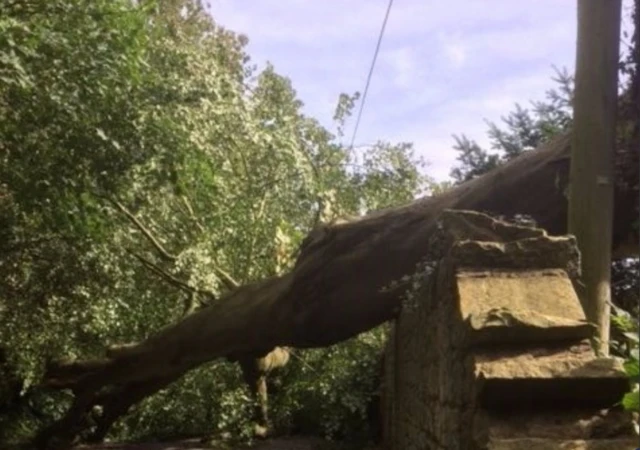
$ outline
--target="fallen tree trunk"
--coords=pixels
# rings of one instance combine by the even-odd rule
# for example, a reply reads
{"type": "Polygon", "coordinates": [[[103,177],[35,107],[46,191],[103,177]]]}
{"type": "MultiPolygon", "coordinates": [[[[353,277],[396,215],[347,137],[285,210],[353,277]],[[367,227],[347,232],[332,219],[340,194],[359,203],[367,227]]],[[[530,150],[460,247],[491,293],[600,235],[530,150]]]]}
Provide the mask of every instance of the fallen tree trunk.
{"type": "MultiPolygon", "coordinates": [[[[393,282],[413,273],[417,265],[426,254],[440,215],[445,209],[462,209],[482,211],[505,216],[529,215],[552,235],[566,233],[567,211],[566,195],[569,164],[569,136],[564,134],[538,150],[526,153],[492,172],[435,197],[421,199],[408,205],[379,211],[352,222],[320,227],[305,239],[295,266],[290,273],[238,288],[220,301],[189,316],[179,323],[165,328],[145,341],[113,351],[103,360],[70,362],[50,367],[43,384],[51,387],[70,388],[75,392],[75,402],[64,419],[39,435],[38,446],[44,448],[53,435],[74,435],[90,408],[99,401],[105,401],[105,389],[112,389],[116,396],[130,390],[136,400],[152,393],[150,387],[159,386],[208,361],[232,354],[249,354],[264,355],[277,345],[301,348],[327,346],[344,340],[393,318],[400,308],[404,288],[386,289],[393,282]]],[[[626,242],[637,242],[637,234],[629,241],[637,203],[637,190],[629,189],[616,191],[616,215],[613,240],[615,249],[626,242]]],[[[630,250],[637,253],[637,243],[630,250]]]]}

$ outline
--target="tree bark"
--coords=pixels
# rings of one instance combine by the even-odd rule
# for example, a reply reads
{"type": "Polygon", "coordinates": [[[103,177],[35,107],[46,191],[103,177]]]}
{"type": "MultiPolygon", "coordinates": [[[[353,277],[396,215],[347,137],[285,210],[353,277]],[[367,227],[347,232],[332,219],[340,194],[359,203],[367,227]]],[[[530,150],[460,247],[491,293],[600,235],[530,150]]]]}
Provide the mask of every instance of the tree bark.
{"type": "MultiPolygon", "coordinates": [[[[271,371],[284,367],[288,363],[290,356],[290,349],[285,347],[277,347],[269,353],[257,359],[256,355],[240,356],[237,359],[242,371],[244,380],[248,386],[254,402],[254,411],[253,415],[254,427],[254,436],[261,438],[265,438],[269,432],[268,397],[267,378],[271,371]]],[[[230,360],[236,359],[233,355],[230,360]]]]}
{"type": "Polygon", "coordinates": [[[611,248],[610,244],[613,231],[614,179],[614,156],[615,152],[619,55],[621,16],[621,0],[596,1],[592,0],[578,0],[578,27],[573,126],[573,142],[570,175],[570,198],[568,220],[569,233],[576,236],[582,259],[582,280],[585,288],[578,290],[587,319],[598,326],[599,333],[599,348],[602,353],[608,354],[609,339],[611,248]]]}
{"type": "MultiPolygon", "coordinates": [[[[143,342],[111,351],[104,359],[61,363],[50,367],[43,382],[46,386],[73,389],[76,401],[63,419],[38,435],[37,448],[51,448],[52,436],[70,440],[78,431],[88,410],[99,401],[106,404],[125,393],[134,397],[151,394],[148,388],[177,378],[190,369],[221,356],[247,354],[264,355],[277,346],[305,348],[331,345],[363,332],[393,318],[399,310],[407,286],[385,289],[405,276],[414,273],[417,264],[425,257],[442,212],[447,209],[469,209],[507,216],[529,215],[552,234],[564,234],[566,230],[567,205],[566,192],[569,167],[570,135],[562,135],[539,150],[526,153],[488,174],[434,197],[424,198],[407,205],[376,212],[352,222],[321,227],[313,231],[303,242],[295,265],[290,273],[238,288],[219,301],[160,331],[143,342]]],[[[613,246],[627,240],[633,229],[625,214],[616,223],[613,246]]],[[[626,213],[634,208],[638,198],[624,194],[617,210],[626,213]]],[[[114,401],[114,409],[123,409],[114,401]]]]}

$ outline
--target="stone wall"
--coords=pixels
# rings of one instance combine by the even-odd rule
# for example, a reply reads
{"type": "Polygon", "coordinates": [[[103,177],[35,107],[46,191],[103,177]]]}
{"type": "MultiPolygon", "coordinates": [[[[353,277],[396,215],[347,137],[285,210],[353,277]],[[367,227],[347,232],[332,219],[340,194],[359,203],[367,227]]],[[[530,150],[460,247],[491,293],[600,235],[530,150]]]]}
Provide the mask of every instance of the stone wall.
{"type": "Polygon", "coordinates": [[[383,404],[385,445],[389,450],[456,449],[615,449],[636,448],[629,419],[623,412],[601,410],[614,404],[629,386],[618,360],[595,357],[588,342],[595,329],[587,323],[571,282],[579,271],[579,259],[574,240],[569,237],[549,237],[542,230],[506,224],[477,213],[448,211],[443,216],[443,226],[423,269],[413,280],[419,288],[412,291],[396,321],[386,349],[383,404]]]}
{"type": "Polygon", "coordinates": [[[473,362],[465,348],[465,329],[462,322],[456,319],[452,271],[451,265],[441,265],[418,294],[420,299],[432,299],[427,291],[438,291],[442,308],[421,301],[419,306],[407,306],[396,322],[394,329],[393,349],[388,352],[393,358],[394,385],[392,389],[396,401],[394,405],[395,420],[392,426],[394,430],[394,439],[398,449],[450,448],[459,439],[469,440],[472,427],[468,425],[474,416],[473,403],[469,401],[474,384],[473,362]]]}

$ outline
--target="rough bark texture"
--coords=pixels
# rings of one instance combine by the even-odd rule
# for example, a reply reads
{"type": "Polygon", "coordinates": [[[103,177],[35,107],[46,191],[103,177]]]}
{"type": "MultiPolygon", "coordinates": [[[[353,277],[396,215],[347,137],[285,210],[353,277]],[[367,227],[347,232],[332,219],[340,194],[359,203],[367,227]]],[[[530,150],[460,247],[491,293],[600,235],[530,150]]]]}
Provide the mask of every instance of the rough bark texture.
{"type": "Polygon", "coordinates": [[[442,218],[443,229],[426,258],[432,262],[415,281],[417,287],[407,299],[394,325],[394,332],[386,350],[385,409],[385,441],[389,450],[526,449],[530,445],[541,450],[593,448],[612,449],[626,448],[635,440],[630,415],[600,413],[599,409],[614,405],[630,387],[619,360],[596,357],[588,341],[596,329],[588,324],[573,286],[570,274],[577,275],[579,260],[574,237],[548,237],[541,230],[525,229],[500,223],[478,213],[445,211],[442,218]]]}
{"type": "MultiPolygon", "coordinates": [[[[319,228],[310,234],[304,242],[294,268],[290,273],[239,288],[217,303],[191,315],[181,322],[165,328],[142,343],[115,350],[102,360],[69,362],[52,366],[45,377],[44,384],[53,387],[74,389],[75,402],[64,419],[39,435],[37,445],[43,448],[48,446],[53,435],[65,440],[77,433],[87,412],[98,400],[107,402],[127,391],[138,392],[135,387],[177,378],[192,368],[216,358],[232,354],[266,354],[276,346],[315,347],[334,344],[394,318],[400,308],[405,287],[382,289],[415,270],[416,265],[428,252],[442,212],[448,209],[472,209],[510,216],[528,214],[552,234],[566,233],[567,200],[564,194],[568,177],[570,136],[564,134],[539,150],[528,152],[488,174],[435,197],[422,199],[408,205],[376,212],[353,222],[319,228]]],[[[637,192],[629,197],[628,191],[621,191],[613,237],[614,248],[625,242],[639,242],[628,238],[634,231],[628,218],[637,206],[637,192]]],[[[630,250],[637,252],[636,244],[630,250]]]]}
{"type": "MultiPolygon", "coordinates": [[[[237,358],[243,374],[244,381],[249,387],[254,403],[254,410],[253,419],[255,423],[254,428],[254,433],[256,437],[262,438],[266,437],[269,432],[267,377],[272,370],[282,368],[288,363],[290,356],[290,349],[286,347],[277,347],[264,356],[256,359],[254,355],[242,356],[237,358]]],[[[236,359],[232,356],[231,360],[236,359]]]]}
{"type": "Polygon", "coordinates": [[[578,0],[578,21],[577,54],[575,77],[572,162],[570,176],[569,232],[576,236],[583,259],[582,263],[584,290],[580,296],[583,306],[590,321],[598,325],[600,350],[608,354],[609,345],[611,248],[609,242],[611,238],[613,221],[614,161],[616,141],[616,128],[621,12],[621,0],[602,2],[587,0],[578,0]]]}

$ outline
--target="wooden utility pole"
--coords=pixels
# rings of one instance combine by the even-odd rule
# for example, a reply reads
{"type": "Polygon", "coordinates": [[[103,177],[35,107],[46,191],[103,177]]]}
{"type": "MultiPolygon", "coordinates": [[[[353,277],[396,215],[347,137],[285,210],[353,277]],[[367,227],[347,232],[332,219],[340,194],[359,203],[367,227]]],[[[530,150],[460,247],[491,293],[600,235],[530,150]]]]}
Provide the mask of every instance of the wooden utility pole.
{"type": "Polygon", "coordinates": [[[599,327],[599,348],[604,354],[608,353],[610,309],[610,282],[612,227],[613,221],[614,159],[616,127],[618,74],[621,16],[621,0],[578,0],[578,22],[572,152],[570,175],[570,194],[568,214],[568,231],[576,236],[582,259],[582,281],[584,285],[579,291],[587,319],[599,327]]]}

